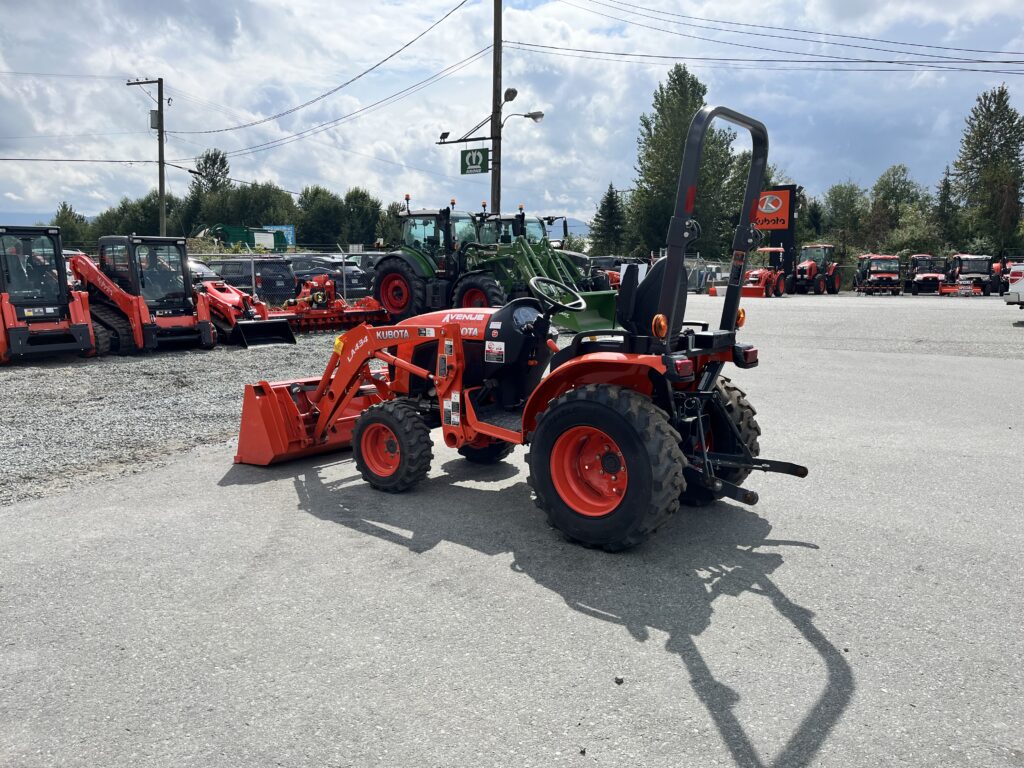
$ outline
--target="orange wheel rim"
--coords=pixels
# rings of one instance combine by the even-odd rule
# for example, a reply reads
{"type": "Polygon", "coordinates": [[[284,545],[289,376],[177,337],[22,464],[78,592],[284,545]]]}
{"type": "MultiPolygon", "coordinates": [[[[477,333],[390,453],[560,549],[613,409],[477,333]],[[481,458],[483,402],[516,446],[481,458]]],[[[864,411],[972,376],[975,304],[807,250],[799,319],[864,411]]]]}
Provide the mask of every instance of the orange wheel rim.
{"type": "Polygon", "coordinates": [[[363,432],[360,444],[363,457],[368,469],[376,475],[382,477],[387,477],[393,474],[398,469],[401,459],[401,452],[397,436],[390,428],[382,424],[373,424],[363,432]]]}
{"type": "Polygon", "coordinates": [[[568,430],[557,439],[551,451],[550,471],[555,489],[563,501],[574,511],[586,517],[602,517],[611,513],[618,507],[625,495],[628,485],[628,469],[621,450],[612,438],[602,431],[589,426],[578,426],[568,430]]]}
{"type": "Polygon", "coordinates": [[[411,293],[408,283],[402,275],[392,273],[385,276],[381,284],[381,301],[390,313],[399,313],[405,310],[411,300],[411,293]]]}

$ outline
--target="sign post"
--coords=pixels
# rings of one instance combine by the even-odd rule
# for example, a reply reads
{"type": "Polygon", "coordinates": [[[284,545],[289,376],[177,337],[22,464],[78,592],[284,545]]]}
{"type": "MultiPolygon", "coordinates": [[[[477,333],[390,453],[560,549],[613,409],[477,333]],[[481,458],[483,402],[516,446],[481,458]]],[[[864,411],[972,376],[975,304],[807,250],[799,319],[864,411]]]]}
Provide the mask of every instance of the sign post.
{"type": "Polygon", "coordinates": [[[460,173],[464,175],[488,173],[490,170],[490,148],[475,148],[471,149],[462,150],[460,154],[460,173]]]}
{"type": "Polygon", "coordinates": [[[766,247],[780,247],[784,249],[782,262],[783,270],[787,275],[795,272],[795,243],[796,217],[795,209],[797,193],[797,185],[786,185],[765,189],[761,194],[753,222],[754,228],[766,233],[766,241],[762,245],[766,247]]]}

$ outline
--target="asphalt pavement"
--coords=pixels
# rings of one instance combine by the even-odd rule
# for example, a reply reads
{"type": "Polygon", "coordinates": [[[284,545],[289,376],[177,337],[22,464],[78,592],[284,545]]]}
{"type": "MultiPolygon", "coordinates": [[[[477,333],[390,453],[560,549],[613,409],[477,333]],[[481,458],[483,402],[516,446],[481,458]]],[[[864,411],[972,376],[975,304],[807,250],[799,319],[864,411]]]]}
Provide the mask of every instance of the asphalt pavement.
{"type": "MultiPolygon", "coordinates": [[[[747,300],[746,339],[760,346],[761,366],[732,376],[759,410],[762,456],[807,464],[808,479],[756,474],[747,482],[762,498],[754,508],[728,503],[679,513],[649,543],[619,556],[587,550],[563,541],[532,504],[521,447],[504,466],[472,466],[438,442],[429,479],[405,495],[378,494],[360,481],[349,452],[272,468],[234,466],[231,444],[150,448],[154,461],[115,477],[82,471],[72,491],[45,486],[43,497],[0,507],[0,766],[880,766],[1024,766],[1024,674],[1020,668],[1024,532],[1020,487],[1024,405],[1024,315],[993,299],[839,296],[747,300]]],[[[722,299],[691,297],[689,319],[715,319],[722,299]]],[[[303,376],[330,344],[301,346],[303,376]]]]}

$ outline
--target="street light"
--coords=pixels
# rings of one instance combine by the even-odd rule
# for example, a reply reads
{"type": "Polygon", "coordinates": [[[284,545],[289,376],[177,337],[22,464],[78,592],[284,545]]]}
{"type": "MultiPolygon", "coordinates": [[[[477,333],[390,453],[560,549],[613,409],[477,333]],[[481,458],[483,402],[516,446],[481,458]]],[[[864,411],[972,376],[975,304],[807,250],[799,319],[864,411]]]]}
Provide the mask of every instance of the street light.
{"type": "Polygon", "coordinates": [[[526,113],[513,113],[501,118],[501,112],[504,105],[515,100],[518,94],[517,89],[511,87],[504,90],[502,101],[498,107],[497,111],[486,117],[458,139],[449,139],[450,131],[441,132],[437,145],[448,144],[466,143],[474,141],[492,141],[492,150],[490,162],[491,168],[491,203],[493,213],[500,213],[501,138],[501,132],[505,122],[508,118],[516,116],[527,118],[538,124],[544,117],[544,111],[536,110],[526,113]],[[491,136],[472,136],[476,132],[489,122],[491,123],[491,136]]]}

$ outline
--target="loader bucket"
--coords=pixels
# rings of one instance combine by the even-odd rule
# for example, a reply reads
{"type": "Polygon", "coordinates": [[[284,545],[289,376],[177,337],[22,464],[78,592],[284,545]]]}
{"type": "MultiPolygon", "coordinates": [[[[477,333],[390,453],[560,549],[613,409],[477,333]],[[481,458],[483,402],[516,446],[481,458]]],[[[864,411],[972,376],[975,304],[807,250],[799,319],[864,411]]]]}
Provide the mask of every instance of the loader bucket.
{"type": "Polygon", "coordinates": [[[308,399],[320,382],[319,377],[300,380],[270,383],[263,381],[245,387],[238,445],[234,462],[262,466],[344,449],[350,447],[354,423],[363,410],[382,400],[374,387],[362,386],[322,439],[313,435],[318,412],[308,399]]]}
{"type": "Polygon", "coordinates": [[[756,284],[754,285],[745,285],[741,286],[741,296],[751,298],[765,298],[765,287],[762,285],[756,284]]]}
{"type": "Polygon", "coordinates": [[[264,320],[237,321],[232,330],[229,342],[246,347],[259,344],[273,344],[277,343],[296,344],[296,339],[288,321],[283,319],[270,319],[264,320]]]}
{"type": "Polygon", "coordinates": [[[587,309],[576,313],[568,312],[558,313],[553,316],[553,323],[561,327],[578,332],[596,330],[604,330],[616,328],[615,319],[617,291],[612,290],[580,292],[587,305],[587,309]]]}

